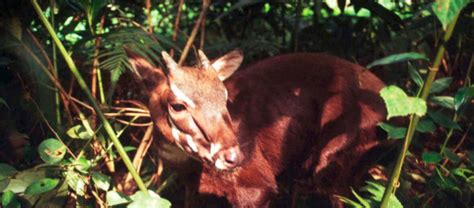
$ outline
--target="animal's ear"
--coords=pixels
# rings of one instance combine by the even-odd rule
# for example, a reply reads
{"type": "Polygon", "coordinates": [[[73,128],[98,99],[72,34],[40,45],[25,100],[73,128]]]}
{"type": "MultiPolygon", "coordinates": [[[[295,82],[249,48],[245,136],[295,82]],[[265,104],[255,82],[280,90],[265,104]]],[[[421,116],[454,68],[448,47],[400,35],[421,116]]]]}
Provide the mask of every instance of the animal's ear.
{"type": "Polygon", "coordinates": [[[218,75],[219,79],[223,81],[228,78],[238,69],[241,64],[243,60],[243,52],[240,50],[234,50],[219,58],[212,62],[212,66],[216,71],[218,75]]]}
{"type": "Polygon", "coordinates": [[[162,82],[166,82],[166,77],[161,69],[156,67],[146,59],[131,50],[126,48],[125,50],[127,54],[129,62],[131,66],[136,78],[143,82],[148,91],[154,90],[158,84],[162,82]]]}

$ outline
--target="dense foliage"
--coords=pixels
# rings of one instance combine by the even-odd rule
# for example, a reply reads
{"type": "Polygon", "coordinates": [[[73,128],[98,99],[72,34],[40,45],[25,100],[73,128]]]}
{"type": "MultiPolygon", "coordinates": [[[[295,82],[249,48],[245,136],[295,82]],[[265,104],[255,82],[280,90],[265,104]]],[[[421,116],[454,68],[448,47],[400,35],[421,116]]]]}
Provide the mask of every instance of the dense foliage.
{"type": "MultiPolygon", "coordinates": [[[[0,145],[0,183],[1,207],[42,207],[126,205],[132,207],[159,206],[167,207],[171,203],[159,196],[178,198],[184,195],[173,171],[166,168],[154,153],[152,142],[152,126],[146,105],[147,100],[139,83],[133,80],[125,49],[132,50],[160,65],[159,51],[168,50],[179,62],[193,63],[195,49],[203,49],[211,58],[236,48],[244,50],[245,64],[277,54],[293,52],[324,52],[342,57],[367,67],[390,86],[381,91],[389,112],[388,120],[379,126],[387,132],[387,139],[398,139],[404,146],[395,146],[393,155],[380,156],[384,164],[371,170],[371,176],[361,190],[354,190],[352,196],[340,196],[348,205],[356,207],[379,206],[386,187],[391,187],[385,193],[392,207],[471,207],[474,202],[474,134],[472,130],[474,87],[471,80],[474,63],[474,3],[468,0],[406,1],[318,0],[271,1],[255,0],[210,1],[156,0],[131,1],[119,0],[39,0],[2,0],[0,4],[0,145]]],[[[314,202],[311,198],[301,197],[298,205],[312,207],[314,202]]]]}

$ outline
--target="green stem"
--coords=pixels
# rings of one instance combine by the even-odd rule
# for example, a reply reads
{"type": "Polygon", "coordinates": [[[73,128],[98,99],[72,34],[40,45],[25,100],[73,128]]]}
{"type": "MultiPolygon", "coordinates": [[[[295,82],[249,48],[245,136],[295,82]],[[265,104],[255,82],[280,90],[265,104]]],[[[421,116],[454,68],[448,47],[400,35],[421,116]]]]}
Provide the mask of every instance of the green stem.
{"type": "MultiPolygon", "coordinates": [[[[464,84],[463,86],[465,87],[470,85],[469,79],[470,77],[471,69],[473,68],[474,62],[474,55],[471,55],[470,63],[468,67],[468,70],[465,77],[464,84]]],[[[444,151],[455,129],[451,128],[450,127],[449,131],[441,148],[440,151],[441,154],[444,154],[444,151]]],[[[456,111],[453,117],[453,121],[456,122],[458,122],[459,118],[458,112],[456,111]]]]}
{"type": "MultiPolygon", "coordinates": [[[[61,116],[60,101],[60,95],[59,90],[56,86],[55,91],[55,101],[56,121],[56,129],[60,129],[57,127],[60,127],[62,122],[61,116]]],[[[56,45],[53,40],[52,45],[52,49],[53,69],[53,74],[57,79],[57,72],[58,74],[57,67],[57,56],[56,45]]],[[[51,24],[53,25],[53,29],[54,29],[55,21],[55,16],[54,12],[55,4],[55,0],[51,0],[51,6],[50,4],[51,10],[50,8],[51,14],[51,24]]]]}
{"type": "MultiPolygon", "coordinates": [[[[389,200],[396,191],[398,182],[406,155],[409,146],[415,131],[416,126],[420,119],[420,117],[416,115],[412,115],[410,118],[410,122],[406,136],[404,141],[403,146],[399,154],[397,159],[396,164],[386,187],[381,203],[381,207],[384,208],[388,207],[389,200]]],[[[457,21],[459,13],[448,25],[446,30],[442,38],[442,42],[438,46],[436,55],[432,66],[429,71],[428,75],[424,83],[420,98],[426,100],[429,94],[430,89],[433,82],[438,71],[444,54],[446,49],[445,45],[449,40],[451,36],[457,21]]]]}
{"type": "Polygon", "coordinates": [[[115,133],[111,125],[106,118],[97,102],[93,97],[92,94],[84,80],[81,74],[80,74],[71,57],[66,50],[55,33],[55,32],[46,18],[36,0],[30,0],[33,6],[41,21],[44,25],[53,39],[64,58],[70,70],[75,77],[79,85],[90,101],[97,114],[99,118],[102,122],[105,130],[108,135],[112,141],[119,154],[122,158],[127,168],[137,184],[140,190],[146,194],[148,194],[147,189],[139,175],[134,168],[131,161],[115,133]]]}

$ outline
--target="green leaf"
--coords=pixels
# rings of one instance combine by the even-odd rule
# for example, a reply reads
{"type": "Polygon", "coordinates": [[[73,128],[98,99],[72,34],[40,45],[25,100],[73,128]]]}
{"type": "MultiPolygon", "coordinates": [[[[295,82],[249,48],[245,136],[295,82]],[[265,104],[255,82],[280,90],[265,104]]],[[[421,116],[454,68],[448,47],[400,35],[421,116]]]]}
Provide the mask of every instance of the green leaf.
{"type": "Polygon", "coordinates": [[[455,164],[459,163],[460,162],[460,158],[453,152],[450,150],[446,148],[445,148],[443,152],[446,157],[452,162],[455,164]]]}
{"type": "Polygon", "coordinates": [[[51,138],[46,140],[45,140],[39,145],[38,150],[40,156],[42,160],[48,164],[55,164],[60,162],[64,157],[66,153],[66,146],[62,143],[56,139],[51,138]]]}
{"type": "Polygon", "coordinates": [[[80,196],[84,196],[85,195],[85,191],[86,179],[81,175],[73,171],[68,171],[65,177],[65,180],[68,185],[76,194],[80,196]]]}
{"type": "Polygon", "coordinates": [[[408,66],[409,70],[409,74],[414,83],[419,87],[422,87],[424,82],[420,74],[417,69],[415,69],[410,63],[408,66]]]}
{"type": "Polygon", "coordinates": [[[103,190],[106,191],[109,189],[110,185],[110,177],[98,172],[93,172],[92,175],[92,179],[95,184],[98,187],[103,190]]]}
{"type": "Polygon", "coordinates": [[[132,202],[126,207],[131,208],[154,207],[158,207],[163,208],[171,207],[171,203],[167,200],[162,198],[154,192],[150,190],[149,189],[148,194],[148,195],[143,192],[139,191],[135,193],[135,194],[131,196],[132,202]]]}
{"type": "MultiPolygon", "coordinates": [[[[381,202],[385,188],[383,185],[375,182],[370,181],[366,181],[367,185],[360,189],[368,192],[372,195],[371,197],[374,201],[381,202]]],[[[403,206],[400,202],[396,196],[393,193],[389,199],[388,207],[393,208],[403,208],[403,206]]],[[[369,207],[376,207],[373,203],[373,205],[369,207]]]]}
{"type": "Polygon", "coordinates": [[[426,105],[425,101],[419,98],[412,97],[408,97],[404,91],[396,86],[392,85],[384,88],[379,92],[384,101],[388,112],[387,119],[397,116],[405,116],[411,114],[415,114],[419,116],[423,116],[426,112],[426,105]]]}
{"type": "Polygon", "coordinates": [[[419,53],[413,52],[406,52],[408,53],[403,53],[390,55],[386,57],[376,60],[371,63],[367,65],[368,70],[369,69],[375,66],[381,65],[385,65],[397,63],[406,61],[415,60],[424,60],[429,61],[429,59],[424,55],[419,53]]]}
{"type": "Polygon", "coordinates": [[[131,201],[130,197],[127,196],[121,193],[114,191],[108,191],[106,195],[107,205],[111,206],[115,206],[121,204],[129,203],[131,201]]]}
{"type": "Polygon", "coordinates": [[[445,77],[435,80],[432,84],[429,94],[438,93],[448,88],[449,86],[452,82],[453,78],[451,77],[445,77]]]}
{"type": "Polygon", "coordinates": [[[405,134],[406,134],[407,128],[401,127],[396,127],[387,123],[382,122],[377,125],[380,127],[388,133],[388,137],[390,138],[397,139],[404,138],[405,134]]]}
{"type": "Polygon", "coordinates": [[[4,163],[0,163],[0,180],[1,180],[8,177],[12,176],[18,172],[14,167],[8,164],[4,163]]]}
{"type": "Polygon", "coordinates": [[[454,103],[454,98],[449,96],[434,96],[429,98],[429,101],[434,103],[445,108],[452,109],[454,109],[455,108],[454,103]]]}
{"type": "Polygon", "coordinates": [[[432,163],[434,164],[439,162],[443,159],[442,155],[436,152],[424,152],[422,155],[422,160],[427,163],[432,163]]]}
{"type": "Polygon", "coordinates": [[[447,128],[459,130],[461,130],[461,127],[455,122],[451,119],[447,117],[442,113],[439,111],[429,111],[428,114],[433,120],[435,122],[441,126],[447,128]]]}
{"type": "Polygon", "coordinates": [[[11,179],[7,178],[6,178],[2,180],[0,180],[0,193],[6,191],[4,190],[8,190],[7,187],[9,186],[11,179]]]}
{"type": "Polygon", "coordinates": [[[76,159],[75,160],[71,158],[72,163],[71,163],[75,168],[75,169],[84,174],[87,174],[89,170],[92,166],[92,162],[83,156],[80,157],[76,159]]]}
{"type": "Polygon", "coordinates": [[[417,124],[416,129],[418,132],[425,133],[431,133],[435,131],[436,127],[434,123],[431,119],[423,119],[417,124]]]}
{"type": "MultiPolygon", "coordinates": [[[[463,106],[468,103],[468,101],[472,99],[474,96],[474,86],[472,86],[468,87],[460,88],[456,93],[454,99],[454,106],[456,111],[461,111],[462,108],[462,106],[463,106]]],[[[459,112],[461,113],[463,112],[459,112]]]]}
{"type": "Polygon", "coordinates": [[[30,195],[34,195],[44,193],[49,191],[53,189],[58,185],[59,181],[59,179],[43,178],[38,181],[34,182],[26,188],[25,193],[26,194],[30,195]]]}
{"type": "Polygon", "coordinates": [[[10,191],[5,191],[7,192],[4,192],[1,199],[2,201],[2,205],[3,207],[7,207],[14,199],[15,201],[15,196],[14,192],[10,191]]]}
{"type": "Polygon", "coordinates": [[[75,139],[80,139],[87,140],[92,138],[93,136],[82,126],[84,125],[77,125],[69,129],[66,133],[70,138],[75,139]]]}
{"type": "Polygon", "coordinates": [[[469,1],[470,0],[436,0],[436,1],[432,6],[433,11],[443,26],[443,29],[446,30],[447,25],[452,21],[453,21],[454,17],[466,6],[469,1]]]}

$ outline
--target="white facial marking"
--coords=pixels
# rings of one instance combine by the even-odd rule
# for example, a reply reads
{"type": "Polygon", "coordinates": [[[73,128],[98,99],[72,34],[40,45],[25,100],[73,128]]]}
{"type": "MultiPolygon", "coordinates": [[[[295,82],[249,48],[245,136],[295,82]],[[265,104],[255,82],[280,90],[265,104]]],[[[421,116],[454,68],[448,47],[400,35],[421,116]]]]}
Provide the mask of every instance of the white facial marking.
{"type": "Polygon", "coordinates": [[[192,108],[195,108],[195,103],[187,96],[176,86],[172,84],[170,86],[171,91],[173,92],[175,96],[182,100],[189,106],[192,108]]]}
{"type": "Polygon", "coordinates": [[[227,101],[228,97],[228,91],[225,89],[224,93],[225,91],[225,98],[227,101]]]}
{"type": "Polygon", "coordinates": [[[191,136],[192,135],[186,134],[186,140],[189,146],[192,150],[194,152],[198,152],[198,148],[194,141],[193,140],[191,136]]]}
{"type": "Polygon", "coordinates": [[[171,128],[173,138],[178,142],[179,142],[179,130],[173,127],[172,126],[172,130],[171,128]]]}
{"type": "Polygon", "coordinates": [[[216,143],[211,143],[210,148],[210,156],[212,157],[220,150],[221,146],[222,145],[218,143],[214,144],[216,143]]]}
{"type": "Polygon", "coordinates": [[[236,159],[237,155],[235,151],[236,150],[231,150],[231,154],[229,159],[232,161],[234,161],[236,159]]]}
{"type": "Polygon", "coordinates": [[[226,169],[226,168],[223,161],[219,159],[215,162],[215,166],[216,168],[221,170],[226,169]]]}

